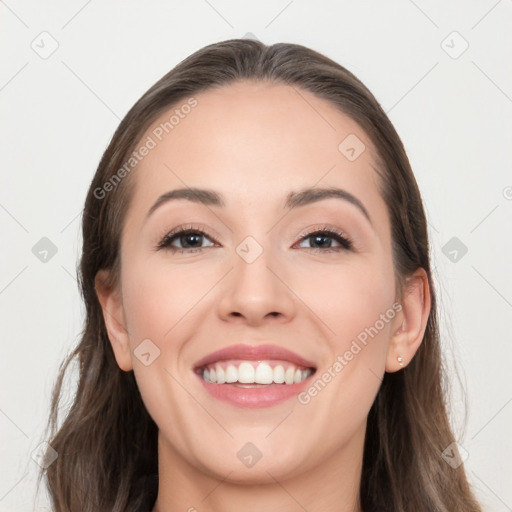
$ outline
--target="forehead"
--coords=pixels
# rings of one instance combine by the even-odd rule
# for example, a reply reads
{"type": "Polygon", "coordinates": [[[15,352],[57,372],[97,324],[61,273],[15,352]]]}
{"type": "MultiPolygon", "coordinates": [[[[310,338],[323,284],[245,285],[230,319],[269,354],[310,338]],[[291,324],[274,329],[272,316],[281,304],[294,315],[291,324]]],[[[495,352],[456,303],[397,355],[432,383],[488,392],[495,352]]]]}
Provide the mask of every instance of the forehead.
{"type": "Polygon", "coordinates": [[[228,205],[247,208],[254,205],[273,210],[282,208],[287,192],[317,185],[343,187],[369,205],[368,209],[380,209],[382,215],[384,206],[378,190],[378,177],[373,167],[375,163],[374,152],[371,142],[359,125],[329,102],[309,92],[293,86],[260,82],[239,82],[193,95],[195,107],[183,107],[191,102],[186,98],[161,115],[149,128],[141,140],[152,139],[154,146],[138,165],[133,177],[136,183],[132,210],[149,209],[158,196],[173,189],[191,187],[217,189],[227,198],[228,205]]]}

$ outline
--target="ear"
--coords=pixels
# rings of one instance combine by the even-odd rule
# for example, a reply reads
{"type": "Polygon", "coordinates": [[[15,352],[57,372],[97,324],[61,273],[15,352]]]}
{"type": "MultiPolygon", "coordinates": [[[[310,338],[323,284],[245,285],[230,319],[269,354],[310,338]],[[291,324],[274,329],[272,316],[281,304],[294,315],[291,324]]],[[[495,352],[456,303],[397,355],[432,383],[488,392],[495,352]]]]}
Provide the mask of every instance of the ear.
{"type": "Polygon", "coordinates": [[[102,308],[104,320],[108,335],[118,366],[125,371],[129,371],[133,369],[128,332],[126,326],[125,317],[120,290],[110,284],[110,273],[106,270],[100,270],[95,277],[95,285],[97,296],[102,308]]]}
{"type": "Polygon", "coordinates": [[[409,364],[422,342],[431,307],[430,288],[426,271],[422,268],[418,268],[412,275],[407,278],[402,290],[401,311],[394,317],[392,334],[387,352],[385,370],[390,373],[396,372],[409,364]]]}

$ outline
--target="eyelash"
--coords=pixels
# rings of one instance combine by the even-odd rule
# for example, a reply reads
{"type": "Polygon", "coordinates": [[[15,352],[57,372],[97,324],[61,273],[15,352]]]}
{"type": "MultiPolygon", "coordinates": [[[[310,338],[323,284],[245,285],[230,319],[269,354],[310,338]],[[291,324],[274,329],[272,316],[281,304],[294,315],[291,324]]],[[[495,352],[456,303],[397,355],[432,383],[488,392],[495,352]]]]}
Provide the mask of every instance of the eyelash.
{"type": "MultiPolygon", "coordinates": [[[[305,248],[315,252],[336,252],[353,250],[353,242],[347,235],[335,228],[325,226],[322,228],[317,228],[312,231],[309,231],[300,235],[300,241],[315,235],[321,235],[326,237],[335,239],[340,245],[340,247],[330,248],[325,249],[319,248],[305,248]]],[[[197,234],[206,237],[212,241],[215,242],[208,234],[192,225],[179,227],[166,234],[157,245],[156,250],[168,250],[174,253],[189,253],[198,252],[206,248],[205,247],[184,249],[171,246],[171,243],[180,236],[191,234],[197,234]]]]}

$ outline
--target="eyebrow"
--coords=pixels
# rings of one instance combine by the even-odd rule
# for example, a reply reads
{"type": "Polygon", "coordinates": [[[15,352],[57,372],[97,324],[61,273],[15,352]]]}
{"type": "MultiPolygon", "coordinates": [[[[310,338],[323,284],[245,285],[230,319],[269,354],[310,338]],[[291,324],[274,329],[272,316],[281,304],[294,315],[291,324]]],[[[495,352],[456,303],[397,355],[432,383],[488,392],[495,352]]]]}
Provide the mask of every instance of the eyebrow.
{"type": "MultiPolygon", "coordinates": [[[[287,195],[285,203],[285,208],[290,210],[317,202],[323,200],[333,198],[341,199],[355,206],[361,211],[368,221],[372,224],[370,216],[367,210],[359,199],[347,191],[343,189],[332,187],[325,188],[309,188],[298,191],[292,191],[287,195]]],[[[226,204],[222,195],[215,191],[207,189],[191,188],[177,189],[165,193],[158,198],[148,211],[146,218],[162,205],[170,201],[184,199],[192,202],[199,203],[209,206],[224,207],[226,204]]]]}

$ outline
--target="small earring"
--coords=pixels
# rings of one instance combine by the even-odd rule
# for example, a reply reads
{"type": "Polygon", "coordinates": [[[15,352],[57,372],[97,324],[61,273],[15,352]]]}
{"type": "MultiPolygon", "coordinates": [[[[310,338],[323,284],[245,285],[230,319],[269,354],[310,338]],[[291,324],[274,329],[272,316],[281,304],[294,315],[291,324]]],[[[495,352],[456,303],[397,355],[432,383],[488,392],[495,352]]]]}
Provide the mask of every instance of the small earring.
{"type": "Polygon", "coordinates": [[[400,355],[399,357],[398,355],[397,360],[400,366],[403,366],[403,359],[400,355]]]}

